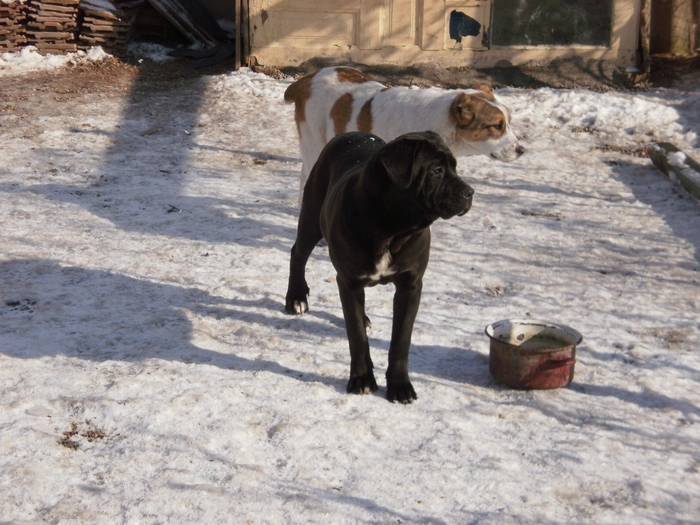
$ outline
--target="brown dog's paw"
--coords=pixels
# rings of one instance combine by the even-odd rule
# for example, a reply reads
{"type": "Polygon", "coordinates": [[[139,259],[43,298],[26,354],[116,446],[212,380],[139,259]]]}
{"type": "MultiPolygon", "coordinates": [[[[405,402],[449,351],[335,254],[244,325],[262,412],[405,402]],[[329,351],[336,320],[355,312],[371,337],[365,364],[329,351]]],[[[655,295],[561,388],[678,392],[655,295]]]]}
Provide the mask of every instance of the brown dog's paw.
{"type": "Polygon", "coordinates": [[[377,390],[378,388],[376,381],[372,372],[371,371],[364,375],[350,378],[347,385],[347,392],[354,394],[369,394],[377,390]]]}
{"type": "Polygon", "coordinates": [[[387,386],[387,400],[391,402],[398,402],[404,404],[409,404],[416,400],[417,400],[417,395],[410,381],[408,381],[398,384],[387,386]]]}

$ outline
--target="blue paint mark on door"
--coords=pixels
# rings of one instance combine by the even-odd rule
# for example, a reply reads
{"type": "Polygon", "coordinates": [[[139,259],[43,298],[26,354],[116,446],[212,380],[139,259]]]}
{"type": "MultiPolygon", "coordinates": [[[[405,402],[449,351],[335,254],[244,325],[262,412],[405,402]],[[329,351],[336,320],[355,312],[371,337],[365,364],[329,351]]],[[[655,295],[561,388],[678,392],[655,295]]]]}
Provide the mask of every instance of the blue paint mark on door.
{"type": "Polygon", "coordinates": [[[475,36],[479,36],[481,29],[481,24],[473,18],[463,13],[456,10],[453,10],[450,15],[449,30],[450,38],[457,41],[457,43],[461,43],[462,37],[475,36]]]}

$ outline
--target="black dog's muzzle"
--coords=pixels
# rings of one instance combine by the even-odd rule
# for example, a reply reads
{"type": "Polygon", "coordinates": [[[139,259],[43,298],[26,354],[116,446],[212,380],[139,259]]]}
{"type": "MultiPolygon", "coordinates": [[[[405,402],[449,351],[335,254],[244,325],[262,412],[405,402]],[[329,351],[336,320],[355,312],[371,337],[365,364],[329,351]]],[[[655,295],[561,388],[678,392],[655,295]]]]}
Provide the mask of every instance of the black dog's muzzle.
{"type": "Polygon", "coordinates": [[[462,195],[465,200],[464,209],[456,215],[461,216],[466,214],[470,210],[472,203],[474,192],[473,188],[470,186],[465,184],[466,187],[462,190],[462,195]]]}

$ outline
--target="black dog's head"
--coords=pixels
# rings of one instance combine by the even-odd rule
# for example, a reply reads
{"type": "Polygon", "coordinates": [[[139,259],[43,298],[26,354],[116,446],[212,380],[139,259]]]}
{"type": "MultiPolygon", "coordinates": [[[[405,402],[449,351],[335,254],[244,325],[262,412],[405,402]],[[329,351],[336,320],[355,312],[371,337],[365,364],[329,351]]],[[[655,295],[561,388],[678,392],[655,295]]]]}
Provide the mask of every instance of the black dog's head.
{"type": "Polygon", "coordinates": [[[428,220],[432,221],[438,218],[448,219],[456,215],[464,215],[471,207],[474,190],[456,174],[456,159],[437,133],[429,132],[409,133],[401,136],[384,146],[379,153],[379,159],[392,182],[392,190],[403,200],[415,204],[425,215],[428,220]]]}

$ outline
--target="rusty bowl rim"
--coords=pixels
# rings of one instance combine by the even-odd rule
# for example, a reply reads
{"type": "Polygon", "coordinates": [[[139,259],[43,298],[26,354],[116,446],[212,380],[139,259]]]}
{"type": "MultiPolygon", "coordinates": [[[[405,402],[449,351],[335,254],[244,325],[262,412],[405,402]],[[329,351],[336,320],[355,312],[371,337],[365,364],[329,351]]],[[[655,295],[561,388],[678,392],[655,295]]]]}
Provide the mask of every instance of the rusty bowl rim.
{"type": "Polygon", "coordinates": [[[545,328],[553,328],[563,332],[575,338],[575,342],[557,348],[540,351],[528,351],[532,354],[539,353],[552,353],[564,350],[568,348],[575,348],[582,342],[583,338],[582,334],[568,325],[534,319],[528,319],[516,318],[514,319],[505,319],[489,324],[485,329],[485,333],[490,340],[514,349],[519,349],[519,346],[507,342],[496,338],[493,333],[494,329],[505,323],[509,323],[512,325],[541,326],[545,328]]]}

